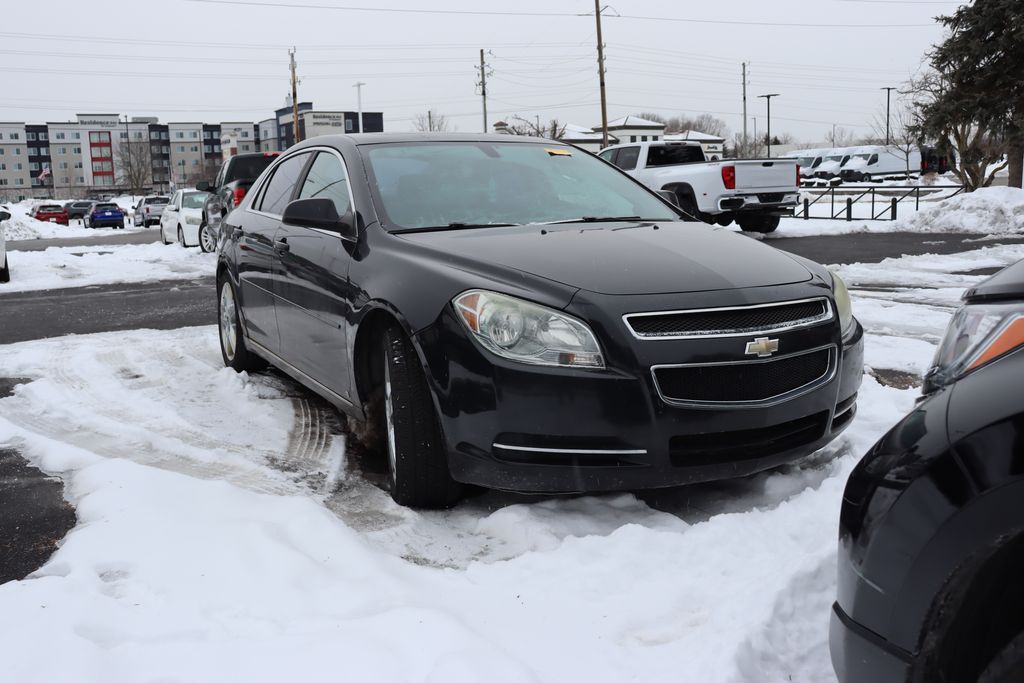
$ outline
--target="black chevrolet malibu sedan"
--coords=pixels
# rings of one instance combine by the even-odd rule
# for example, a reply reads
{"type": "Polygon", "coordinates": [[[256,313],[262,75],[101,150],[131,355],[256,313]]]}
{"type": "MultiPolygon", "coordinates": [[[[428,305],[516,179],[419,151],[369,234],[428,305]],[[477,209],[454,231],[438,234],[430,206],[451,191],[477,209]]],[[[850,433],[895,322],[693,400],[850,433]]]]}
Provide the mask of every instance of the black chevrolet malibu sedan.
{"type": "Polygon", "coordinates": [[[965,293],[965,304],[954,316],[924,385],[924,396],[915,409],[872,448],[850,476],[842,504],[840,536],[838,599],[833,608],[830,642],[833,664],[841,682],[1007,683],[1024,681],[1024,356],[1024,260],[965,293]]]}
{"type": "Polygon", "coordinates": [[[805,456],[828,443],[851,421],[862,374],[862,329],[853,316],[844,284],[822,267],[727,230],[685,221],[679,210],[614,167],[583,151],[551,140],[509,136],[406,135],[322,136],[294,146],[272,164],[222,225],[217,277],[221,345],[225,363],[239,371],[271,363],[336,405],[353,420],[359,438],[386,453],[393,499],[404,505],[434,507],[454,504],[466,484],[526,492],[574,492],[642,489],[746,475],[805,456]]]}

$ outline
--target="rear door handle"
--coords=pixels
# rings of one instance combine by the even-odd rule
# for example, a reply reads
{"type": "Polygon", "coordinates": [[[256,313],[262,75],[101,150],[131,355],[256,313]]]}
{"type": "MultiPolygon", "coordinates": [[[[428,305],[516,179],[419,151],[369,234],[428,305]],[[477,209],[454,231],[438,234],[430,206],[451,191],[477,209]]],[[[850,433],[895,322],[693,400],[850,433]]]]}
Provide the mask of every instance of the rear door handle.
{"type": "Polygon", "coordinates": [[[275,251],[279,253],[285,253],[290,251],[290,246],[287,241],[287,238],[283,238],[275,241],[274,246],[275,251]]]}

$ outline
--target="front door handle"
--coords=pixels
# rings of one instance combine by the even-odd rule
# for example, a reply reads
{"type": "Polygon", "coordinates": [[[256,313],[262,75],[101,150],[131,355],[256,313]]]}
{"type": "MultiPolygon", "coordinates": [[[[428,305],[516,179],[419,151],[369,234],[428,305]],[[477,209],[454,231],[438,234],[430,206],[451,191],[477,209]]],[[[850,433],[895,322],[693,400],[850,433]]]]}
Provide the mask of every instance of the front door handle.
{"type": "Polygon", "coordinates": [[[234,227],[231,232],[231,239],[237,239],[241,238],[244,234],[244,230],[240,227],[234,227]]]}
{"type": "Polygon", "coordinates": [[[275,241],[274,246],[275,251],[279,253],[285,253],[290,251],[290,246],[287,241],[287,238],[283,238],[275,241]]]}

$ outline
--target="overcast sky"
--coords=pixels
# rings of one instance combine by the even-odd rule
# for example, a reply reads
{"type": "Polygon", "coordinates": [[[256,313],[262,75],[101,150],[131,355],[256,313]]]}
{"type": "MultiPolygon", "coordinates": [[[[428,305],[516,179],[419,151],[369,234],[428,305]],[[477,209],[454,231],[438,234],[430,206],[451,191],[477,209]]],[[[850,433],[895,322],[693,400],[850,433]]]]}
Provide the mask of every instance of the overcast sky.
{"type": "MultiPolygon", "coordinates": [[[[74,0],[6,3],[0,27],[1,120],[31,122],[66,121],[79,112],[158,116],[162,122],[267,119],[289,92],[287,47],[296,46],[300,79],[299,98],[325,110],[355,110],[357,81],[363,81],[363,109],[385,113],[385,130],[410,130],[414,116],[429,109],[446,115],[457,131],[480,131],[482,123],[477,69],[480,48],[487,50],[490,122],[516,114],[590,126],[600,125],[593,3],[586,0],[494,2],[377,0],[372,11],[331,9],[372,5],[368,0],[280,0],[272,6],[220,4],[206,0],[108,0],[84,3],[74,0]],[[531,16],[463,12],[536,13],[531,16]],[[384,10],[426,10],[443,13],[414,13],[384,10]]],[[[882,86],[898,86],[919,68],[924,52],[943,35],[933,16],[952,13],[959,3],[924,0],[720,0],[714,2],[621,0],[604,6],[609,117],[652,110],[667,115],[712,112],[725,120],[733,133],[742,130],[741,62],[749,62],[749,115],[763,132],[765,103],[756,94],[781,93],[772,103],[773,131],[787,131],[806,142],[821,141],[834,123],[863,134],[886,101],[882,86]]]]}

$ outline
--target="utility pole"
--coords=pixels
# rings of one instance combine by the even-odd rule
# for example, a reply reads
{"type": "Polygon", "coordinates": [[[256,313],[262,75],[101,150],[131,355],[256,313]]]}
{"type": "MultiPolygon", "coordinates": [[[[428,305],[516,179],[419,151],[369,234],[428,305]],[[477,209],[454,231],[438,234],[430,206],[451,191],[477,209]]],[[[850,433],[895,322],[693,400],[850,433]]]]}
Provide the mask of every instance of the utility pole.
{"type": "Polygon", "coordinates": [[[890,124],[890,106],[891,92],[898,88],[890,87],[884,87],[880,90],[885,90],[887,93],[886,125],[886,144],[887,146],[891,144],[890,124]]]}
{"type": "Polygon", "coordinates": [[[743,104],[743,150],[741,158],[745,157],[749,154],[749,150],[747,132],[747,74],[746,69],[747,65],[745,61],[742,64],[742,82],[743,104]]]}
{"type": "Polygon", "coordinates": [[[432,110],[428,110],[428,132],[433,132],[432,114],[432,110]]]}
{"type": "Polygon", "coordinates": [[[367,84],[363,82],[358,82],[353,85],[357,90],[357,133],[363,133],[362,120],[361,90],[361,88],[367,84]]]}
{"type": "Polygon", "coordinates": [[[597,41],[599,75],[600,95],[602,122],[602,147],[608,147],[608,128],[605,73],[603,43],[600,0],[595,0],[595,10],[597,41]]]}
{"type": "Polygon", "coordinates": [[[779,96],[778,92],[777,93],[767,94],[760,95],[757,97],[766,99],[767,105],[767,154],[768,158],[771,158],[771,129],[770,106],[771,98],[779,96]]]}
{"type": "Polygon", "coordinates": [[[484,49],[480,48],[480,63],[479,67],[480,73],[480,80],[479,84],[481,88],[483,119],[483,133],[488,133],[487,99],[486,70],[486,66],[484,54],[484,49]]]}
{"type": "Polygon", "coordinates": [[[293,123],[293,137],[295,145],[300,142],[302,138],[299,127],[297,85],[295,54],[295,49],[294,47],[289,51],[290,61],[292,95],[293,123]]]}
{"type": "Polygon", "coordinates": [[[122,153],[126,155],[127,165],[127,182],[131,187],[132,201],[134,205],[135,191],[132,169],[131,149],[130,142],[129,119],[127,113],[125,116],[125,129],[126,141],[122,153]]]}

